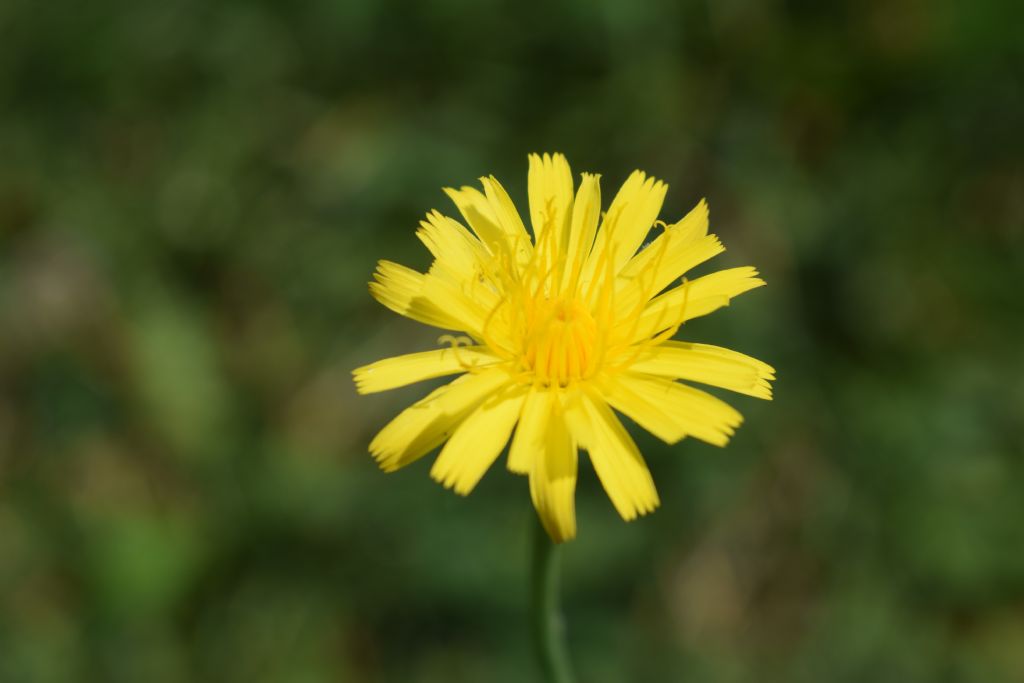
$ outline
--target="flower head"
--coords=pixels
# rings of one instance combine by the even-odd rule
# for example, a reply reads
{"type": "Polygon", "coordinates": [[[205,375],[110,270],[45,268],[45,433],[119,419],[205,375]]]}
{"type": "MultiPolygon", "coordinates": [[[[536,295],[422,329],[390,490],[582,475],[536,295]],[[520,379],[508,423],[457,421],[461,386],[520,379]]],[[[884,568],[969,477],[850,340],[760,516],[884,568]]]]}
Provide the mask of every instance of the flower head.
{"type": "Polygon", "coordinates": [[[660,504],[652,477],[637,447],[616,415],[617,410],[669,444],[688,436],[719,446],[725,445],[743,418],[733,407],[705,392],[676,380],[688,380],[769,400],[773,368],[753,358],[721,347],[673,340],[682,323],[726,306],[733,297],[764,284],[752,267],[730,268],[687,281],[684,273],[725,250],[717,238],[708,234],[708,208],[704,201],[671,226],[657,220],[668,186],[635,170],[602,215],[599,176],[584,173],[577,189],[563,155],[529,156],[528,195],[532,237],[508,195],[494,177],[481,178],[483,192],[471,187],[446,190],[466,224],[432,210],[416,233],[435,258],[427,274],[381,260],[369,289],[375,298],[396,313],[458,334],[441,336],[442,348],[382,360],[353,371],[359,393],[377,392],[431,378],[459,375],[398,415],[370,443],[370,451],[384,471],[394,471],[443,445],[430,476],[462,495],[469,493],[510,442],[508,469],[528,476],[532,501],[549,535],[558,542],[572,538],[576,532],[574,497],[579,450],[586,450],[604,488],[618,512],[626,521],[652,511],[660,504]],[[644,245],[653,227],[658,234],[644,245]]]}

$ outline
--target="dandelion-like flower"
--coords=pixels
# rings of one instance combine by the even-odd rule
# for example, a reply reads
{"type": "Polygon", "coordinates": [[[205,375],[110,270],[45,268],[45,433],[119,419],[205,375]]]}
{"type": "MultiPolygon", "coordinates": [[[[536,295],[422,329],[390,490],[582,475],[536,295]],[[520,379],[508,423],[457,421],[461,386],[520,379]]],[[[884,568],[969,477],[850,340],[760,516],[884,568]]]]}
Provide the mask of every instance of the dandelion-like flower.
{"type": "Polygon", "coordinates": [[[743,419],[737,411],[713,395],[677,380],[686,380],[770,400],[771,366],[730,349],[672,339],[683,323],[726,306],[732,298],[764,284],[753,267],[729,268],[687,281],[684,273],[725,250],[716,236],[708,233],[708,208],[704,201],[671,226],[657,220],[668,186],[635,170],[602,215],[598,175],[584,174],[577,189],[564,155],[529,156],[528,194],[532,239],[508,194],[493,176],[481,179],[482,188],[444,189],[468,225],[432,210],[416,233],[435,258],[427,274],[381,260],[369,289],[377,300],[400,315],[458,334],[441,336],[442,348],[385,359],[353,371],[359,393],[377,392],[432,378],[460,375],[399,414],[371,441],[370,450],[382,469],[393,472],[443,445],[430,476],[460,494],[468,494],[509,443],[508,469],[528,476],[531,499],[549,536],[560,543],[576,534],[574,498],[579,451],[585,449],[604,488],[621,517],[628,521],[655,510],[660,498],[640,452],[614,411],[620,412],[670,445],[688,436],[719,446],[725,445],[743,419]],[[642,247],[653,227],[660,233],[642,247]]]}

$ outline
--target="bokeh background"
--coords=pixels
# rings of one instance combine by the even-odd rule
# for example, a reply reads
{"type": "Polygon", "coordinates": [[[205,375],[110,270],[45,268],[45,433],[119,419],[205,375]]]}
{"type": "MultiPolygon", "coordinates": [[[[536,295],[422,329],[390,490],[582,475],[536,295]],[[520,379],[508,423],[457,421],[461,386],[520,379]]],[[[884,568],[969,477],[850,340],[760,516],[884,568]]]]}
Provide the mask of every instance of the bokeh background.
{"type": "Polygon", "coordinates": [[[365,449],[374,432],[425,388],[357,398],[348,373],[378,357],[434,347],[437,333],[395,317],[370,299],[365,285],[379,257],[425,268],[429,260],[412,233],[428,208],[452,209],[439,189],[495,172],[524,203],[527,152],[560,149],[579,170],[602,172],[607,196],[637,166],[671,184],[663,218],[674,219],[707,196],[714,229],[730,248],[715,266],[757,265],[770,285],[683,329],[686,338],[738,348],[778,367],[775,402],[734,398],[748,421],[725,451],[690,440],[670,449],[637,432],[664,500],[657,514],[630,524],[621,523],[587,467],[578,492],[580,538],[564,549],[564,599],[571,647],[582,681],[805,682],[1024,681],[1024,133],[1024,4],[914,0],[649,2],[553,0],[542,4],[373,1],[0,3],[0,680],[5,683],[226,681],[517,682],[536,679],[526,628],[526,554],[531,521],[526,482],[496,467],[466,500],[428,480],[430,457],[395,475],[380,474],[365,449]]]}

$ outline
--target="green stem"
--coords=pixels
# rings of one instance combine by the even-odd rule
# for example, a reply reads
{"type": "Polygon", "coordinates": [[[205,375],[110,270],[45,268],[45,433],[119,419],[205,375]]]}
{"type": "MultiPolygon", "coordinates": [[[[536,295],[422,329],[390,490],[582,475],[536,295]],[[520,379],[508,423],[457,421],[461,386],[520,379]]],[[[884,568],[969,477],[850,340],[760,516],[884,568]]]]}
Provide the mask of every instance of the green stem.
{"type": "Polygon", "coordinates": [[[574,681],[565,638],[565,626],[559,604],[559,546],[553,543],[534,513],[534,521],[531,578],[531,604],[533,636],[546,683],[570,683],[574,681]]]}

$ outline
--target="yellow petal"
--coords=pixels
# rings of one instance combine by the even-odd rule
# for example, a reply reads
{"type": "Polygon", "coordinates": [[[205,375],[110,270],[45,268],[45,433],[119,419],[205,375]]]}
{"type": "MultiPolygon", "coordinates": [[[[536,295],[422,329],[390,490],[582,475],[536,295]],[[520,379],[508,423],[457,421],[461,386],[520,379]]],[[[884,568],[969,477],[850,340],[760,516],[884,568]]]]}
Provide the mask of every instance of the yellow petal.
{"type": "Polygon", "coordinates": [[[439,270],[452,281],[469,281],[479,272],[479,263],[487,258],[487,253],[480,241],[458,222],[433,210],[420,224],[420,228],[416,234],[436,259],[432,271],[439,270]]]}
{"type": "Polygon", "coordinates": [[[600,175],[584,173],[573,206],[566,252],[566,270],[570,275],[563,284],[563,290],[574,287],[591,252],[601,211],[600,175]]]}
{"type": "Polygon", "coordinates": [[[605,397],[616,409],[625,414],[659,438],[669,443],[673,443],[686,436],[692,436],[713,445],[724,446],[742,421],[742,416],[733,408],[719,399],[701,390],[663,378],[635,373],[623,373],[608,381],[605,397]]]}
{"type": "Polygon", "coordinates": [[[656,375],[673,379],[684,379],[722,388],[763,399],[771,399],[772,395],[770,383],[775,377],[774,369],[765,363],[744,354],[718,346],[678,341],[668,341],[647,351],[629,367],[632,371],[656,375]]]}
{"type": "Polygon", "coordinates": [[[643,305],[674,281],[680,278],[693,268],[723,252],[725,248],[716,236],[707,234],[707,205],[703,200],[679,223],[669,227],[630,261],[623,270],[618,281],[616,300],[620,313],[632,310],[638,305],[643,305]]]}
{"type": "MultiPolygon", "coordinates": [[[[681,250],[687,247],[699,239],[708,236],[708,207],[706,202],[703,198],[685,217],[676,223],[667,227],[664,232],[631,259],[622,272],[623,276],[634,277],[642,271],[652,266],[655,259],[660,256],[662,248],[669,244],[665,258],[671,258],[670,254],[675,250],[681,250]]],[[[669,278],[674,279],[684,275],[684,270],[669,278]]]]}
{"type": "Polygon", "coordinates": [[[667,189],[667,185],[639,171],[634,171],[620,189],[605,215],[585,272],[584,280],[592,280],[601,260],[603,252],[610,251],[612,274],[618,274],[626,263],[632,258],[652,227],[660,211],[667,189]]]}
{"type": "Polygon", "coordinates": [[[450,329],[463,330],[480,339],[490,311],[488,307],[497,297],[493,290],[485,294],[485,289],[481,287],[476,296],[470,296],[459,286],[432,272],[424,277],[421,284],[421,294],[439,310],[444,311],[448,318],[457,321],[456,327],[450,329]]]}
{"type": "Polygon", "coordinates": [[[500,362],[499,358],[482,346],[446,348],[404,355],[380,360],[354,370],[353,375],[359,394],[365,394],[383,391],[433,378],[464,372],[500,362]]]}
{"type": "Polygon", "coordinates": [[[519,415],[526,389],[516,387],[510,390],[490,396],[457,427],[437,458],[430,472],[432,478],[462,495],[468,495],[499,455],[507,443],[519,415]]]}
{"type": "Polygon", "coordinates": [[[499,224],[492,210],[488,199],[478,190],[469,186],[464,186],[457,190],[453,188],[444,188],[444,192],[450,197],[473,231],[487,247],[490,252],[498,253],[508,247],[505,234],[499,224]]]}
{"type": "Polygon", "coordinates": [[[401,265],[381,260],[375,275],[376,282],[370,283],[370,290],[374,297],[387,307],[409,318],[444,329],[464,331],[480,339],[491,307],[497,303],[499,295],[493,289],[486,287],[473,287],[477,280],[472,280],[465,292],[460,284],[437,272],[422,274],[401,265]]]}
{"type": "Polygon", "coordinates": [[[529,479],[531,496],[543,526],[554,542],[559,543],[569,540],[576,535],[576,524],[574,499],[578,462],[577,448],[568,429],[564,417],[560,415],[552,415],[548,423],[542,446],[536,455],[529,479]]]}
{"type": "Polygon", "coordinates": [[[566,417],[571,432],[579,446],[587,450],[603,487],[622,518],[628,521],[654,510],[660,502],[650,473],[637,447],[619,420],[603,400],[589,391],[580,391],[576,399],[566,404],[566,417]]]}
{"type": "Polygon", "coordinates": [[[757,277],[757,270],[751,267],[740,267],[715,272],[687,282],[653,299],[644,310],[639,320],[625,320],[619,328],[627,330],[628,341],[632,343],[649,338],[661,331],[672,327],[680,321],[684,322],[710,313],[729,304],[731,298],[750,290],[765,285],[764,281],[757,277]]]}
{"type": "Polygon", "coordinates": [[[529,159],[528,188],[530,215],[536,245],[542,245],[542,238],[546,240],[553,252],[558,254],[563,245],[565,236],[568,229],[573,201],[573,181],[569,164],[562,154],[545,155],[530,154],[529,159]],[[551,231],[548,237],[544,238],[545,233],[551,231]]]}
{"type": "Polygon", "coordinates": [[[448,330],[462,329],[458,321],[423,296],[423,288],[425,275],[401,265],[387,261],[380,261],[374,274],[375,281],[369,284],[371,295],[383,305],[399,314],[425,324],[448,330]]]}
{"type": "Polygon", "coordinates": [[[551,401],[553,394],[549,391],[532,387],[525,398],[515,435],[510,448],[507,466],[510,471],[520,474],[528,474],[533,467],[533,462],[542,448],[552,408],[551,401]]]}
{"type": "Polygon", "coordinates": [[[531,244],[522,220],[513,202],[499,181],[493,175],[479,179],[482,185],[492,213],[495,217],[497,223],[507,237],[510,244],[514,245],[524,240],[526,244],[531,244]]]}
{"type": "Polygon", "coordinates": [[[658,254],[651,259],[647,269],[637,270],[634,275],[618,277],[615,301],[619,317],[624,317],[635,313],[668,286],[692,268],[725,251],[723,246],[715,235],[707,235],[682,248],[675,248],[670,240],[656,246],[652,243],[642,254],[658,249],[658,254]]]}
{"type": "Polygon", "coordinates": [[[706,199],[702,198],[695,207],[676,223],[669,226],[669,231],[677,233],[679,238],[685,243],[707,235],[709,227],[709,208],[706,199]]]}
{"type": "Polygon", "coordinates": [[[432,392],[426,397],[401,413],[380,431],[370,444],[370,450],[382,469],[391,472],[418,459],[444,442],[458,422],[484,399],[499,389],[508,382],[509,376],[503,369],[486,369],[480,373],[464,375],[432,392]]]}

